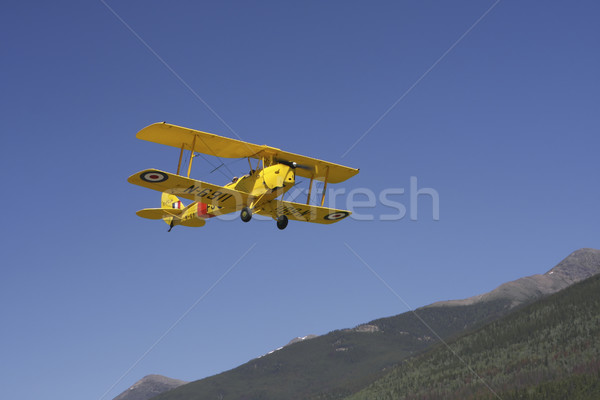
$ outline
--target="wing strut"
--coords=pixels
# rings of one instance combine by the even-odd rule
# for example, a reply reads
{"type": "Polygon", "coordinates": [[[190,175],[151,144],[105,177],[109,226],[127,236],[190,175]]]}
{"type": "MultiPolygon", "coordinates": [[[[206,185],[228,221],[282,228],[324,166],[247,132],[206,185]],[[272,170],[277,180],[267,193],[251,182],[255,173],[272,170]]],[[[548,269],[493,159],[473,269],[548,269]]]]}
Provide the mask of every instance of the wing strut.
{"type": "Polygon", "coordinates": [[[324,203],[325,195],[328,181],[329,167],[328,165],[326,168],[324,184],[322,197],[321,202],[321,207],[323,207],[324,203]]]}
{"type": "Polygon", "coordinates": [[[311,175],[311,180],[310,180],[308,193],[307,200],[306,204],[309,205],[311,194],[312,187],[314,178],[314,174],[311,175]]]}
{"type": "Polygon", "coordinates": [[[179,159],[177,170],[177,175],[181,174],[180,173],[180,169],[183,155],[185,143],[182,143],[179,159]]]}
{"type": "Polygon", "coordinates": [[[188,167],[187,177],[189,178],[190,176],[192,164],[194,156],[194,151],[196,139],[196,135],[194,135],[193,139],[191,152],[190,155],[190,159],[188,167]]]}

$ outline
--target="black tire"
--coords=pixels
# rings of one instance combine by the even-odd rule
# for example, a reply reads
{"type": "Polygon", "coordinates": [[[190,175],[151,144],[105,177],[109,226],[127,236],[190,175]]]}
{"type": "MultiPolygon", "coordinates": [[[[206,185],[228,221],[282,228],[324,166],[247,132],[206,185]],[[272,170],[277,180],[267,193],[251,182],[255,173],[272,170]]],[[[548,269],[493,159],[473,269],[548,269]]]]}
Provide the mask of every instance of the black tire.
{"type": "Polygon", "coordinates": [[[245,207],[241,210],[240,217],[243,222],[248,222],[250,221],[252,217],[252,213],[250,209],[247,207],[245,207]]]}
{"type": "Polygon", "coordinates": [[[278,229],[282,230],[286,228],[288,224],[288,220],[287,216],[283,215],[282,215],[277,218],[277,225],[278,229]]]}

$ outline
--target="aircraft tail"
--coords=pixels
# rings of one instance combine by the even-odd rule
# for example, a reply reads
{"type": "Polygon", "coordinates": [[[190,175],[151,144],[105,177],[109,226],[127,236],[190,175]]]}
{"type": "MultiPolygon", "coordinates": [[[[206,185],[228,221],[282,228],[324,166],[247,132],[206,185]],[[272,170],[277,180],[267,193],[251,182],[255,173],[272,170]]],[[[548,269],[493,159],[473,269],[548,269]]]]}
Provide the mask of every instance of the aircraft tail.
{"type": "MultiPolygon", "coordinates": [[[[163,192],[161,196],[161,209],[167,209],[182,210],[184,207],[182,203],[177,196],[164,192],[163,192]]],[[[163,216],[162,220],[172,228],[175,222],[173,217],[169,217],[163,216]]]]}
{"type": "Polygon", "coordinates": [[[161,208],[178,209],[183,209],[184,207],[182,203],[177,196],[164,192],[163,191],[161,198],[161,208]]]}
{"type": "Polygon", "coordinates": [[[161,199],[161,208],[150,208],[139,210],[136,214],[141,217],[149,219],[162,219],[170,227],[169,232],[175,225],[180,225],[190,227],[199,227],[204,226],[205,222],[204,218],[198,217],[198,212],[202,207],[197,206],[199,203],[194,202],[187,206],[184,206],[177,196],[163,192],[161,199]]]}

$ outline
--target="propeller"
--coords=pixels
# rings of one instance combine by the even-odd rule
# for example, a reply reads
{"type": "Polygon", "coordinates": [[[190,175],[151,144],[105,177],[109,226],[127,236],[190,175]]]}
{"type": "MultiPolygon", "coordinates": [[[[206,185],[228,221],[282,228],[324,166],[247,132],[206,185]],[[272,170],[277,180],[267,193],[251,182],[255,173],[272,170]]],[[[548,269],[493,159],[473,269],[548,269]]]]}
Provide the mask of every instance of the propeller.
{"type": "Polygon", "coordinates": [[[275,159],[274,161],[281,164],[286,165],[292,168],[293,169],[299,168],[307,170],[311,170],[314,168],[311,166],[307,165],[299,164],[295,162],[286,160],[279,159],[275,159]]]}

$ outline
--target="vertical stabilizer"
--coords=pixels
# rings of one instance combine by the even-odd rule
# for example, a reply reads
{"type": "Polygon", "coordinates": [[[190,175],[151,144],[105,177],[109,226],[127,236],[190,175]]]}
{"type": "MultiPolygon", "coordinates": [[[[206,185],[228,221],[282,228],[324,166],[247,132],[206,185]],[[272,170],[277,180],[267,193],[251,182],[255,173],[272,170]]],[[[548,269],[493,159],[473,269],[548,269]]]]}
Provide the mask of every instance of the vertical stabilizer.
{"type": "Polygon", "coordinates": [[[183,209],[184,207],[182,203],[177,196],[167,193],[163,192],[161,198],[161,208],[183,209]]]}
{"type": "MultiPolygon", "coordinates": [[[[161,198],[161,208],[178,209],[183,209],[184,207],[182,203],[177,196],[164,192],[163,191],[161,198]]],[[[174,217],[163,217],[163,219],[166,223],[172,227],[174,222],[174,217]]]]}

